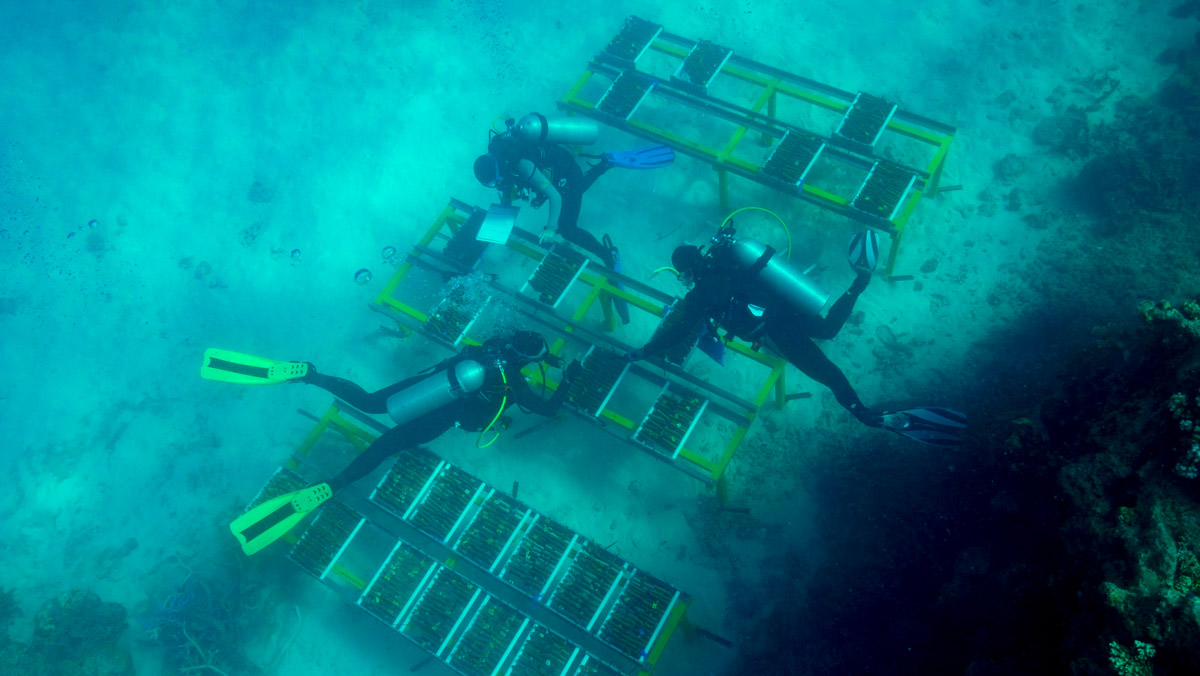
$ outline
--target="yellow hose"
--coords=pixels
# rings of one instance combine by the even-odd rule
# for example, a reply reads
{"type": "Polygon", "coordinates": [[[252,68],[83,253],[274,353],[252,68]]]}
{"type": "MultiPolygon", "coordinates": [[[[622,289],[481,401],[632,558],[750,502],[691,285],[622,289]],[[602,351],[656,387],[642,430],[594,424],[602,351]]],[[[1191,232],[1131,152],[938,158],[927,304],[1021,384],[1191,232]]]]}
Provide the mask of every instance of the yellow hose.
{"type": "Polygon", "coordinates": [[[673,273],[677,278],[680,277],[680,272],[671,266],[665,266],[657,269],[653,271],[652,276],[656,275],[664,271],[669,271],[673,273]]]}
{"type": "MultiPolygon", "coordinates": [[[[501,433],[498,430],[491,439],[481,445],[480,443],[483,439],[485,434],[492,428],[503,413],[506,407],[507,397],[505,394],[502,399],[502,403],[496,414],[488,425],[478,436],[476,443],[476,448],[485,448],[490,446],[497,440],[501,433]]],[[[504,387],[504,391],[507,391],[507,380],[504,371],[503,365],[501,365],[500,373],[504,387]]]]}
{"type": "Polygon", "coordinates": [[[790,256],[792,248],[792,239],[790,234],[790,230],[782,218],[773,212],[764,208],[755,206],[748,206],[736,210],[727,216],[720,225],[719,229],[724,227],[735,215],[744,211],[751,210],[755,210],[764,212],[776,218],[784,229],[787,236],[788,245],[786,256],[786,260],[790,261],[790,256]]]}

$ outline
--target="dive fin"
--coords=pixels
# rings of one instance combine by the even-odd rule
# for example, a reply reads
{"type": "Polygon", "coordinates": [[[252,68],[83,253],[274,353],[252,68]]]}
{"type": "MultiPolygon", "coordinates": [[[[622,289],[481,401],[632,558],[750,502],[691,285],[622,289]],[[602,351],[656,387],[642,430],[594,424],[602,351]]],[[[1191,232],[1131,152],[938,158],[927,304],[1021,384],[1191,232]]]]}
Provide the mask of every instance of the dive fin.
{"type": "Polygon", "coordinates": [[[601,154],[602,159],[615,166],[631,169],[655,169],[667,166],[673,163],[675,155],[673,150],[667,145],[659,144],[622,152],[606,153],[601,154]]]}
{"type": "Polygon", "coordinates": [[[966,428],[967,415],[952,409],[937,407],[923,407],[883,414],[881,427],[908,437],[919,442],[940,447],[953,448],[960,446],[962,442],[962,435],[966,428]]]}
{"type": "Polygon", "coordinates": [[[697,347],[720,365],[724,366],[725,344],[714,331],[711,326],[707,326],[707,330],[698,340],[697,347]]]}
{"type": "Polygon", "coordinates": [[[877,266],[879,255],[879,242],[878,235],[872,230],[867,230],[856,234],[851,238],[848,249],[848,257],[851,267],[857,271],[866,272],[873,272],[877,266]]]}
{"type": "Polygon", "coordinates": [[[308,372],[308,364],[303,362],[281,362],[241,353],[213,348],[205,350],[200,374],[203,379],[239,384],[252,385],[276,384],[304,377],[308,372]]]}
{"type": "Polygon", "coordinates": [[[332,491],[327,482],[273,498],[251,509],[230,524],[231,531],[242,547],[245,554],[252,555],[281,537],[311,512],[332,496],[332,491]]]}
{"type": "MultiPolygon", "coordinates": [[[[602,239],[602,244],[609,249],[612,261],[612,269],[616,272],[621,272],[621,264],[619,250],[614,246],[610,237],[606,233],[602,239]]],[[[619,298],[613,297],[613,303],[616,310],[621,319],[623,324],[627,325],[631,322],[628,303],[624,300],[619,298]]],[[[617,288],[625,289],[620,283],[614,283],[617,288]]]]}

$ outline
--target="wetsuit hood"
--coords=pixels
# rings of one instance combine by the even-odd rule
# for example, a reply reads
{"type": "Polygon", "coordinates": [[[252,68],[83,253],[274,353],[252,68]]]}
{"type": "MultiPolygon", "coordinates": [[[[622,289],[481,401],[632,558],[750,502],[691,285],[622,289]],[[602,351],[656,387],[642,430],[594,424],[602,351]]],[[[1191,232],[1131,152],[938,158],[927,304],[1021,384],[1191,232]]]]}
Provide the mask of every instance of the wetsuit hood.
{"type": "Polygon", "coordinates": [[[698,247],[690,245],[684,245],[676,248],[672,254],[672,266],[681,273],[694,273],[700,266],[702,259],[701,251],[698,247]]]}
{"type": "Polygon", "coordinates": [[[703,263],[703,256],[700,248],[692,245],[684,245],[676,248],[672,254],[672,267],[678,272],[680,279],[685,285],[693,283],[703,263]]]}
{"type": "Polygon", "coordinates": [[[499,164],[494,156],[489,153],[479,156],[474,163],[474,170],[475,176],[480,183],[486,187],[492,188],[497,187],[499,180],[499,164]]]}
{"type": "Polygon", "coordinates": [[[491,338],[484,342],[482,346],[486,353],[505,363],[507,366],[519,368],[527,364],[543,360],[550,356],[548,346],[544,338],[539,333],[532,331],[517,331],[511,334],[491,338]]]}
{"type": "Polygon", "coordinates": [[[509,341],[505,346],[505,353],[514,357],[522,364],[543,360],[549,353],[548,346],[544,338],[538,333],[531,331],[517,331],[510,337],[509,341]]]}

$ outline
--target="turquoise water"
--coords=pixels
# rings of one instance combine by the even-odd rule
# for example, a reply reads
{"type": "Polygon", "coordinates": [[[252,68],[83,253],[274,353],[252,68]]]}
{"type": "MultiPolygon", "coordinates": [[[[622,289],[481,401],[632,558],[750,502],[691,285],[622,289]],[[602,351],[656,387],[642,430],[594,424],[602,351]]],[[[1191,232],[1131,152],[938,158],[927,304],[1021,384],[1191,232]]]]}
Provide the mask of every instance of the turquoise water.
{"type": "MultiPolygon", "coordinates": [[[[384,247],[406,252],[453,197],[484,207],[496,198],[470,172],[496,118],[553,108],[631,13],[661,23],[678,36],[711,39],[745,57],[851,92],[868,91],[958,129],[941,182],[961,188],[921,202],[905,232],[893,283],[876,276],[845,333],[821,347],[844,370],[865,402],[938,403],[970,410],[972,384],[1052,370],[1053,351],[1085,338],[1092,325],[1126,317],[1140,298],[1171,298],[1194,290],[1196,248],[1163,227],[1099,228],[1117,216],[1078,196],[1074,178],[1139,119],[1129,97],[1148,101],[1196,50],[1194,9],[1163,2],[1083,4],[950,0],[921,4],[759,3],[725,0],[695,4],[450,2],[51,2],[0,7],[0,360],[9,372],[0,397],[4,433],[0,469],[10,480],[0,499],[1,587],[12,591],[11,641],[31,642],[43,603],[77,587],[124,608],[130,625],[112,642],[140,675],[203,663],[153,633],[166,607],[185,598],[229,630],[208,649],[211,665],[226,673],[394,674],[422,661],[424,653],[278,556],[245,559],[226,527],[303,439],[331,396],[314,387],[241,388],[196,377],[204,348],[217,347],[308,362],[374,390],[444,359],[446,351],[420,338],[399,340],[393,322],[367,308],[396,269],[384,247]]],[[[813,393],[781,410],[764,410],[727,473],[728,503],[751,512],[720,512],[714,490],[576,420],[479,451],[473,436],[451,431],[432,450],[502,490],[519,481],[521,500],[692,595],[690,621],[734,642],[743,652],[677,634],[659,664],[662,674],[724,673],[752,656],[786,653],[761,625],[781,598],[822,597],[822,566],[861,564],[853,548],[829,546],[829,534],[855,528],[853,509],[826,505],[821,472],[842,487],[862,455],[830,468],[828,458],[866,448],[913,455],[908,466],[949,473],[971,467],[971,453],[952,457],[858,425],[823,388],[792,369],[788,390],[813,393]]],[[[704,242],[724,216],[712,168],[683,154],[668,171],[611,173],[586,194],[580,226],[618,243],[626,273],[674,296],[686,290],[666,275],[650,276],[681,242],[704,242]]],[[[854,278],[844,262],[845,241],[860,225],[735,177],[729,205],[770,207],[789,224],[797,255],[836,298],[854,278]]],[[[860,495],[862,513],[876,512],[890,492],[921,492],[923,479],[886,462],[860,495]]],[[[762,375],[755,367],[694,362],[694,375],[752,390],[762,375]]],[[[646,341],[656,323],[643,314],[613,335],[632,346],[646,341]]],[[[621,150],[645,142],[606,127],[596,150],[621,150]]],[[[780,237],[774,222],[758,214],[743,225],[765,239],[780,237]]],[[[538,230],[546,211],[525,208],[518,224],[538,230]]],[[[539,421],[517,413],[516,430],[539,421]]],[[[421,674],[450,673],[433,662],[421,674]]]]}

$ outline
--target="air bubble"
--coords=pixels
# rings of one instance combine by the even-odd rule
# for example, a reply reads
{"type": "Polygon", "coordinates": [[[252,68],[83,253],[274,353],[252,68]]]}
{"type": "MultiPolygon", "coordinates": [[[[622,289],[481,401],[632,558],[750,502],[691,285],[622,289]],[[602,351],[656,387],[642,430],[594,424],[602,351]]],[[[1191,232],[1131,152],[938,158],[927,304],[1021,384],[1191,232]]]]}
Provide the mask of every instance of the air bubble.
{"type": "Polygon", "coordinates": [[[98,220],[96,219],[90,219],[86,225],[86,229],[91,229],[95,228],[98,224],[98,220]]]}
{"type": "Polygon", "coordinates": [[[384,262],[389,263],[393,263],[396,256],[396,251],[395,247],[387,246],[382,251],[382,257],[384,262]]]}
{"type": "Polygon", "coordinates": [[[365,285],[371,282],[372,278],[372,274],[369,270],[364,268],[356,272],[354,278],[359,285],[365,285]]]}
{"type": "Polygon", "coordinates": [[[301,259],[301,250],[297,249],[293,249],[290,255],[291,260],[298,263],[301,259]]]}

